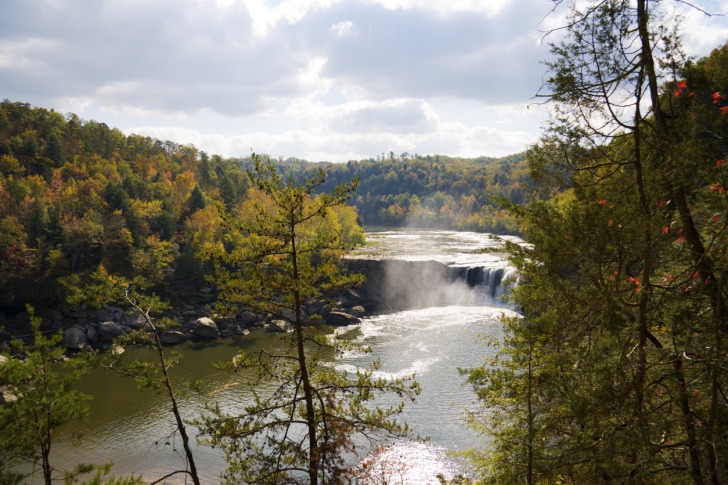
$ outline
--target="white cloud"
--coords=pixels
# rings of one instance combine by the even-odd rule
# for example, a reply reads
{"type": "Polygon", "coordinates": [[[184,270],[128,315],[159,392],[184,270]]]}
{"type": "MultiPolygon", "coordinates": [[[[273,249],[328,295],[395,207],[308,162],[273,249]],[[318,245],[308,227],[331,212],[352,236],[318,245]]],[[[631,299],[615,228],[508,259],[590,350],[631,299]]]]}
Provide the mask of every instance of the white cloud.
{"type": "Polygon", "coordinates": [[[46,52],[56,52],[58,49],[58,43],[51,40],[37,37],[30,37],[19,41],[11,40],[0,41],[0,68],[4,69],[20,71],[34,71],[39,72],[47,69],[48,63],[39,58],[39,54],[46,52]]]}
{"type": "Polygon", "coordinates": [[[442,14],[463,13],[461,12],[476,13],[482,13],[490,16],[498,14],[504,7],[516,0],[490,0],[486,1],[478,0],[455,0],[443,1],[421,0],[370,0],[374,3],[379,4],[388,9],[416,9],[431,10],[442,14]]]}
{"type": "Polygon", "coordinates": [[[408,99],[394,99],[381,102],[360,102],[348,103],[342,106],[338,114],[332,117],[329,124],[331,131],[347,133],[370,133],[385,132],[394,134],[417,133],[430,133],[435,127],[436,120],[428,111],[424,102],[420,100],[408,99]]]}
{"type": "Polygon", "coordinates": [[[230,3],[244,5],[248,10],[254,20],[253,25],[253,31],[256,37],[264,37],[275,31],[281,21],[291,24],[298,22],[308,14],[311,10],[323,9],[327,8],[341,0],[282,0],[275,2],[272,6],[270,0],[230,0],[230,3]]]}
{"type": "MultiPolygon", "coordinates": [[[[552,5],[546,0],[310,0],[124,0],[3,0],[3,13],[0,17],[0,91],[3,97],[68,112],[116,127],[182,143],[193,143],[212,154],[247,155],[251,149],[273,155],[337,161],[374,156],[382,152],[437,153],[466,156],[514,154],[536,140],[545,111],[526,108],[541,85],[547,48],[539,45],[542,30],[553,27],[559,16],[544,17],[552,5]]],[[[691,54],[704,55],[728,37],[726,17],[709,18],[688,9],[684,25],[686,46],[691,54]]],[[[728,0],[704,0],[715,11],[728,11],[728,0]]]]}
{"type": "Polygon", "coordinates": [[[725,43],[728,39],[728,0],[709,0],[702,3],[703,12],[683,4],[679,4],[679,10],[683,16],[683,21],[681,26],[684,48],[690,56],[706,56],[715,48],[725,43]]]}
{"type": "Polygon", "coordinates": [[[352,34],[352,30],[354,26],[353,22],[348,20],[337,22],[331,26],[330,31],[338,37],[343,37],[352,34]]]}

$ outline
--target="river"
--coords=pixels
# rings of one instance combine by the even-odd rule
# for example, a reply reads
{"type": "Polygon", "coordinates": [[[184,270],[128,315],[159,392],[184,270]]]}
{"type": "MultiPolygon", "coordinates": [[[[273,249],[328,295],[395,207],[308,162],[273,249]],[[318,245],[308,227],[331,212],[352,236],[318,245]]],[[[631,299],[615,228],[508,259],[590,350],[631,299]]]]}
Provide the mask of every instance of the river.
{"type": "MultiPolygon", "coordinates": [[[[418,261],[438,261],[449,266],[464,268],[462,281],[442,282],[441,294],[454,296],[438,300],[436,307],[423,300],[409,309],[365,318],[361,324],[339,329],[372,348],[372,354],[348,354],[330,363],[342,369],[364,367],[376,357],[381,361],[380,374],[399,377],[415,372],[422,391],[416,403],[408,403],[401,418],[419,435],[429,437],[429,442],[405,442],[393,444],[379,455],[376,469],[383,474],[382,482],[410,484],[437,483],[436,474],[452,475],[463,470],[450,453],[483,444],[483,438],[468,430],[462,419],[464,410],[477,404],[475,395],[457,369],[480,365],[491,350],[478,337],[483,336],[501,339],[500,314],[511,313],[499,298],[505,287],[503,279],[509,275],[503,255],[477,252],[479,248],[493,244],[486,235],[464,232],[399,230],[395,231],[369,231],[370,244],[356,253],[354,258],[418,261]],[[486,275],[500,269],[497,281],[489,283],[480,269],[477,273],[479,280],[473,280],[474,268],[485,268],[486,275]]],[[[155,479],[170,471],[184,467],[181,444],[172,433],[175,424],[164,396],[137,389],[133,380],[97,368],[81,381],[80,389],[94,396],[88,421],[61,428],[56,438],[52,459],[57,468],[69,468],[78,462],[95,463],[114,462],[113,474],[143,474],[145,478],[155,479]],[[76,445],[69,444],[74,433],[83,435],[76,445]]],[[[172,372],[178,385],[193,379],[202,382],[202,393],[189,393],[183,400],[183,414],[188,419],[199,417],[206,403],[214,400],[233,410],[247,399],[244,389],[236,385],[236,376],[215,369],[212,363],[229,360],[242,349],[250,350],[275,345],[276,337],[257,329],[248,336],[189,343],[174,348],[182,356],[172,372]]],[[[226,463],[220,454],[206,446],[196,445],[194,450],[203,483],[217,483],[226,463]]],[[[397,284],[418,288],[427,275],[398,275],[397,284]]],[[[154,358],[150,350],[134,348],[127,350],[126,358],[154,358]]]]}

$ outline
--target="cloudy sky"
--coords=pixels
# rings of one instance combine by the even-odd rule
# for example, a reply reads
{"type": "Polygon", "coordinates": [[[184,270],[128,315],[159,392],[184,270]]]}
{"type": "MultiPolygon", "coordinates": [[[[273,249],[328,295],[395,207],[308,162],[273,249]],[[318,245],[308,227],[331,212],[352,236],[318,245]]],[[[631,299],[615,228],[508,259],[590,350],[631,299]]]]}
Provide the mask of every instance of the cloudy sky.
{"type": "MultiPolygon", "coordinates": [[[[548,50],[541,44],[542,32],[558,20],[552,16],[544,18],[551,8],[550,0],[0,0],[0,98],[77,114],[129,132],[185,144],[191,143],[213,155],[246,156],[252,151],[285,157],[294,156],[313,161],[342,161],[372,157],[384,152],[478,156],[498,156],[520,152],[537,139],[545,110],[531,104],[544,76],[543,60],[548,50]]],[[[683,6],[686,50],[699,57],[728,39],[728,17],[708,17],[683,6]]],[[[728,0],[693,0],[712,12],[728,12],[728,0]]]]}

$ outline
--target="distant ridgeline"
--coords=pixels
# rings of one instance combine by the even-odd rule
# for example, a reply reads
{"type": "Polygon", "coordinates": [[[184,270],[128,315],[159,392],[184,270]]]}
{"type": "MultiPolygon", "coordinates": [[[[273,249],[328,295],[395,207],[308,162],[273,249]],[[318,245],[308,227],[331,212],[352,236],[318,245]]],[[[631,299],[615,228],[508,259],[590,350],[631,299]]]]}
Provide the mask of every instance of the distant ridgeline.
{"type": "MultiPolygon", "coordinates": [[[[247,205],[261,197],[258,191],[250,187],[245,170],[251,167],[249,159],[227,159],[205,153],[192,146],[123,133],[102,123],[6,100],[0,103],[0,312],[10,315],[23,309],[26,302],[41,306],[58,305],[101,264],[108,272],[125,276],[141,275],[158,285],[202,280],[209,269],[195,255],[206,242],[220,240],[221,230],[217,204],[242,217],[247,205]]],[[[387,156],[343,164],[311,163],[296,159],[276,161],[279,170],[296,179],[321,167],[329,174],[324,191],[345,180],[361,177],[359,188],[351,203],[358,209],[358,215],[349,207],[336,214],[346,236],[344,243],[352,247],[361,241],[361,229],[357,224],[398,226],[405,224],[512,234],[517,229],[513,220],[493,202],[500,197],[519,203],[524,199],[528,173],[523,154],[497,159],[488,158],[468,159],[391,153],[387,156]]]]}
{"type": "Polygon", "coordinates": [[[503,198],[515,203],[524,202],[527,196],[528,170],[524,153],[498,158],[482,157],[471,159],[434,155],[423,156],[406,153],[399,155],[390,152],[390,155],[342,164],[328,163],[312,163],[291,159],[279,162],[281,170],[295,176],[321,168],[328,174],[327,182],[321,189],[329,190],[341,182],[361,177],[359,189],[352,201],[365,225],[430,227],[507,234],[517,234],[517,226],[511,214],[499,207],[497,201],[503,198]]]}

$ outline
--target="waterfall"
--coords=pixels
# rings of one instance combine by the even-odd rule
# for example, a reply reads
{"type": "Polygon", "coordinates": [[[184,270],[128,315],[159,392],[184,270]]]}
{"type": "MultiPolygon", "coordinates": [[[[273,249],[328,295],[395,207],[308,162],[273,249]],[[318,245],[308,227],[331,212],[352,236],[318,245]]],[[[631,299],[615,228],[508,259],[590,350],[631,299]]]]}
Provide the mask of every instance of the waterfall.
{"type": "Polygon", "coordinates": [[[349,266],[352,271],[364,274],[367,280],[361,292],[366,296],[368,307],[375,311],[397,311],[433,307],[486,305],[508,306],[504,298],[516,283],[515,271],[503,260],[499,264],[463,266],[457,265],[452,266],[436,261],[368,260],[349,260],[349,266]]]}
{"type": "Polygon", "coordinates": [[[453,281],[464,281],[468,288],[478,296],[476,304],[494,304],[503,303],[504,299],[517,283],[517,276],[513,268],[509,266],[490,267],[482,266],[471,266],[469,267],[451,267],[453,274],[453,281]]]}

